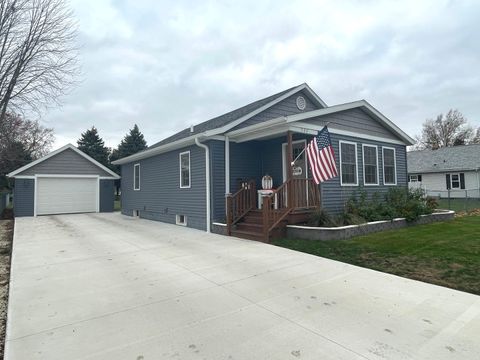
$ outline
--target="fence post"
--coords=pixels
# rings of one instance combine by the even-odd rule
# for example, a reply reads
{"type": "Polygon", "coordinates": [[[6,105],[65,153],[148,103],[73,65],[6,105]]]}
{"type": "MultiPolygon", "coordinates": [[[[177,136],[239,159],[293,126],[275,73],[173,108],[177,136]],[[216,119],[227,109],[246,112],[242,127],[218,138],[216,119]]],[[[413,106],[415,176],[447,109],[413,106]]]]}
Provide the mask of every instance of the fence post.
{"type": "Polygon", "coordinates": [[[451,202],[450,191],[452,190],[448,189],[447,188],[448,198],[448,209],[451,210],[451,202]]]}
{"type": "Polygon", "coordinates": [[[269,238],[270,217],[271,207],[271,197],[269,196],[264,196],[262,200],[262,213],[263,233],[263,237],[265,242],[268,242],[269,238]]]}
{"type": "Polygon", "coordinates": [[[467,207],[468,209],[467,205],[468,201],[468,193],[466,189],[465,192],[465,212],[467,212],[467,207]]]}

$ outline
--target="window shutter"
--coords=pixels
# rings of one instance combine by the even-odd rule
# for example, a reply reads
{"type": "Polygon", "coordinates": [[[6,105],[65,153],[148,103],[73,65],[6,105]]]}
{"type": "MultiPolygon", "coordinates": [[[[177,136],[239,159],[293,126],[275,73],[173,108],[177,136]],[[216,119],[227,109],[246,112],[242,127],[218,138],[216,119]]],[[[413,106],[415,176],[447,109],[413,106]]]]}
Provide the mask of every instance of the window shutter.
{"type": "Polygon", "coordinates": [[[418,182],[422,182],[422,175],[418,175],[418,179],[417,180],[418,182]]]}
{"type": "Polygon", "coordinates": [[[450,176],[450,174],[446,174],[446,186],[447,190],[449,190],[451,185],[450,176]]]}
{"type": "Polygon", "coordinates": [[[465,178],[464,173],[460,173],[460,185],[461,189],[465,189],[465,178]]]}
{"type": "Polygon", "coordinates": [[[408,182],[412,181],[411,180],[410,175],[408,175],[408,182]]]}

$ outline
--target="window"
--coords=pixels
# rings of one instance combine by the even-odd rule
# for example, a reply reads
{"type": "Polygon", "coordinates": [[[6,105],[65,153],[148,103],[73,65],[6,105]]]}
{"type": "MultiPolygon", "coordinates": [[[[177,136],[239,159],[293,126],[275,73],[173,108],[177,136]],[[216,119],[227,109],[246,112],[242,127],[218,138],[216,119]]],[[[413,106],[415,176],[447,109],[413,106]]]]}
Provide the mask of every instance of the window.
{"type": "Polygon", "coordinates": [[[459,189],[460,187],[460,176],[457,172],[457,174],[451,174],[451,188],[454,189],[459,189]]]}
{"type": "Polygon", "coordinates": [[[134,190],[140,190],[140,164],[135,164],[134,167],[134,173],[133,186],[134,190]]]}
{"type": "Polygon", "coordinates": [[[340,155],[340,164],[341,185],[350,185],[357,186],[358,184],[357,154],[357,144],[351,142],[339,141],[340,155]]]}
{"type": "Polygon", "coordinates": [[[191,184],[190,171],[190,151],[180,153],[180,188],[190,188],[191,184]]]}
{"type": "Polygon", "coordinates": [[[364,185],[368,186],[369,185],[379,185],[378,178],[378,151],[377,146],[371,145],[363,145],[363,159],[364,181],[364,185]]]}
{"type": "Polygon", "coordinates": [[[409,177],[409,181],[412,182],[422,182],[422,175],[410,175],[409,177]]]}
{"type": "Polygon", "coordinates": [[[396,185],[397,181],[396,176],[396,153],[395,148],[383,147],[383,163],[384,181],[384,185],[396,185]]]}
{"type": "Polygon", "coordinates": [[[179,225],[186,226],[187,224],[187,217],[184,215],[178,215],[177,213],[176,218],[176,224],[179,225]]]}

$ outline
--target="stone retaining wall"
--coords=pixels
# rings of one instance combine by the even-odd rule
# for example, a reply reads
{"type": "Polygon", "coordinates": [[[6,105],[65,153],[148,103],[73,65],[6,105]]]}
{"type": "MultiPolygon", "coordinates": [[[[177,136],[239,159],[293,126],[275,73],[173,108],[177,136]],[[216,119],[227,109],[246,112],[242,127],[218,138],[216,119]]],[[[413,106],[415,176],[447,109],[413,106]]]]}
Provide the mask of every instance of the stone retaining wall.
{"type": "Polygon", "coordinates": [[[354,225],[339,227],[315,227],[292,225],[287,225],[287,237],[289,238],[313,240],[338,240],[347,239],[353,237],[381,231],[396,229],[417,225],[450,220],[454,219],[455,211],[443,211],[427,215],[422,215],[419,219],[414,222],[409,223],[403,218],[398,218],[391,221],[380,221],[367,223],[359,225],[354,225]]]}

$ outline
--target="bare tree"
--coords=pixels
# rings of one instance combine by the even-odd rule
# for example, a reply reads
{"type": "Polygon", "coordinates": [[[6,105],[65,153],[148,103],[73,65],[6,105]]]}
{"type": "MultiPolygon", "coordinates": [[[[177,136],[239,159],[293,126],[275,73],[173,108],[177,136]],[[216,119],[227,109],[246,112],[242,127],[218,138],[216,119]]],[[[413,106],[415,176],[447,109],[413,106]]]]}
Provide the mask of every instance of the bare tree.
{"type": "Polygon", "coordinates": [[[58,103],[59,99],[73,83],[78,69],[77,64],[77,50],[73,44],[78,30],[71,11],[67,6],[64,0],[0,0],[0,125],[5,119],[7,112],[23,113],[27,110],[38,112],[53,102],[58,103]]]}
{"type": "MultiPolygon", "coordinates": [[[[439,114],[435,120],[429,119],[424,122],[421,135],[416,137],[416,142],[415,149],[432,149],[434,150],[440,148],[468,144],[474,142],[474,129],[469,125],[467,120],[460,111],[451,109],[445,116],[443,114],[439,114]]],[[[477,135],[479,130],[477,129],[477,135]]]]}

